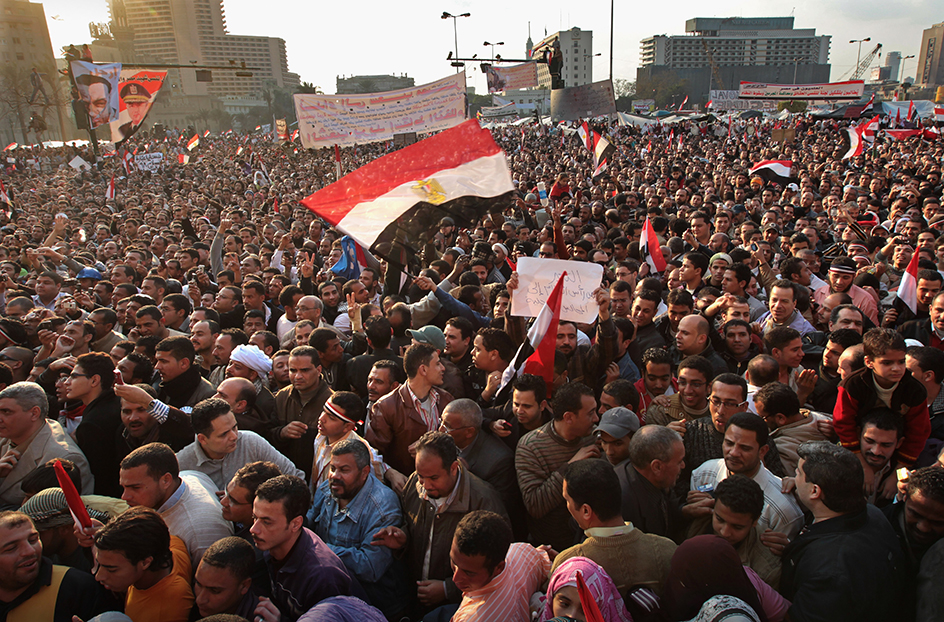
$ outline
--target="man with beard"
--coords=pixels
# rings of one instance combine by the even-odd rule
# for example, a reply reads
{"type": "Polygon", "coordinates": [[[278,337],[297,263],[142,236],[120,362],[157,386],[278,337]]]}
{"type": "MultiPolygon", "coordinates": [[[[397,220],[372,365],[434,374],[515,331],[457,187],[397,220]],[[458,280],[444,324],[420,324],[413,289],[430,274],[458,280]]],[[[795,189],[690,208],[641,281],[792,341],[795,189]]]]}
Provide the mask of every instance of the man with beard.
{"type": "Polygon", "coordinates": [[[903,503],[898,503],[886,506],[883,511],[897,534],[905,555],[908,584],[907,593],[901,600],[907,612],[902,614],[902,619],[914,619],[913,606],[917,604],[918,620],[930,620],[939,618],[941,602],[940,581],[944,567],[941,563],[944,547],[940,543],[944,533],[944,470],[935,465],[911,472],[907,480],[903,503]]]}
{"type": "Polygon", "coordinates": [[[5,511],[0,514],[0,580],[0,600],[3,604],[4,617],[9,620],[71,620],[73,615],[85,620],[112,608],[108,598],[90,575],[77,569],[53,565],[49,559],[43,556],[43,546],[38,532],[29,516],[17,511],[5,511]]]}
{"type": "Polygon", "coordinates": [[[330,447],[330,461],[326,477],[315,489],[312,508],[308,511],[308,520],[313,530],[341,559],[350,573],[357,578],[368,595],[372,604],[380,609],[390,619],[399,619],[408,603],[408,591],[402,566],[388,547],[371,545],[375,533],[386,527],[396,527],[402,522],[402,516],[397,495],[373,474],[371,450],[361,439],[339,440],[330,447]]]}
{"type": "Polygon", "coordinates": [[[862,417],[859,442],[862,458],[871,470],[865,475],[872,478],[871,485],[867,486],[867,497],[870,503],[882,508],[891,502],[897,490],[893,484],[897,479],[894,472],[897,464],[893,457],[903,442],[904,430],[904,421],[887,407],[882,406],[870,410],[862,417]]]}

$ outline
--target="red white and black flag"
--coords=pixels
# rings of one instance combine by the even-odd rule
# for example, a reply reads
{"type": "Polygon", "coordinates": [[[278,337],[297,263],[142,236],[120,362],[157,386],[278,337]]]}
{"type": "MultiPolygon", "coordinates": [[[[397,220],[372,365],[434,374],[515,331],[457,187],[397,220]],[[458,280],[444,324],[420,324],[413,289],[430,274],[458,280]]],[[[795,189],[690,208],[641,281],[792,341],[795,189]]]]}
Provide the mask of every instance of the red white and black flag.
{"type": "Polygon", "coordinates": [[[864,127],[861,127],[853,125],[845,129],[849,142],[849,148],[842,158],[843,160],[861,155],[864,149],[864,144],[863,135],[864,127]]]}
{"type": "Polygon", "coordinates": [[[105,196],[106,200],[114,200],[116,197],[115,178],[113,174],[107,188],[105,196]]]}
{"type": "Polygon", "coordinates": [[[482,215],[501,208],[508,202],[514,189],[504,153],[487,131],[473,119],[407,147],[378,158],[302,200],[307,208],[375,254],[397,260],[401,259],[403,250],[414,253],[423,247],[438,229],[438,222],[445,216],[452,217],[458,227],[471,227],[482,215]]]}
{"type": "Polygon", "coordinates": [[[875,93],[873,93],[867,103],[860,112],[860,116],[865,114],[874,110],[874,101],[875,93]]]}
{"type": "MultiPolygon", "coordinates": [[[[553,384],[553,372],[557,333],[560,319],[563,284],[567,274],[566,270],[559,277],[545,303],[528,332],[525,340],[519,348],[516,354],[504,371],[498,392],[499,396],[511,386],[515,378],[522,374],[530,374],[543,377],[549,391],[553,384]]],[[[544,399],[544,395],[537,398],[544,399]]]]}
{"type": "Polygon", "coordinates": [[[584,121],[578,129],[578,133],[585,147],[593,154],[594,162],[594,167],[597,168],[604,160],[608,160],[616,151],[616,147],[600,134],[591,128],[588,122],[584,121]]]}
{"type": "Polygon", "coordinates": [[[915,252],[906,269],[902,274],[897,292],[897,299],[917,318],[917,290],[919,253],[915,252]]]}
{"type": "Polygon", "coordinates": [[[798,182],[797,178],[793,177],[790,173],[794,162],[787,160],[766,160],[758,163],[750,169],[750,176],[756,175],[760,177],[767,183],[776,183],[782,185],[798,182]]]}
{"type": "Polygon", "coordinates": [[[650,268],[650,274],[662,273],[666,267],[666,262],[662,254],[658,238],[647,215],[641,235],[639,245],[639,249],[640,255],[650,268]]]}

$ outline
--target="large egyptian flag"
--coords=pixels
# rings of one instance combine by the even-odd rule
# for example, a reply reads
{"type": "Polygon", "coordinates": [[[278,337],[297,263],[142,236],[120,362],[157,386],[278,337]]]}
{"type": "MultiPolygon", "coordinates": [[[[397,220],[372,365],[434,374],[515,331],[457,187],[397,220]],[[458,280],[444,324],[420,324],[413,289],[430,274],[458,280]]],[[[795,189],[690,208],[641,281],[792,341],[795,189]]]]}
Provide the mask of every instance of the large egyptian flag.
{"type": "Polygon", "coordinates": [[[901,302],[916,317],[918,312],[917,303],[917,290],[919,253],[915,252],[906,269],[902,274],[897,292],[897,300],[901,302]]]}
{"type": "Polygon", "coordinates": [[[514,189],[505,156],[490,134],[473,119],[373,161],[302,200],[306,207],[377,255],[402,261],[402,251],[416,252],[432,239],[442,218],[449,215],[459,227],[470,227],[489,211],[501,211],[509,201],[514,189]]]}
{"type": "Polygon", "coordinates": [[[792,161],[786,160],[767,160],[757,163],[750,171],[751,176],[758,175],[767,183],[776,183],[782,185],[798,181],[799,180],[791,175],[791,170],[793,165],[792,161]]]}

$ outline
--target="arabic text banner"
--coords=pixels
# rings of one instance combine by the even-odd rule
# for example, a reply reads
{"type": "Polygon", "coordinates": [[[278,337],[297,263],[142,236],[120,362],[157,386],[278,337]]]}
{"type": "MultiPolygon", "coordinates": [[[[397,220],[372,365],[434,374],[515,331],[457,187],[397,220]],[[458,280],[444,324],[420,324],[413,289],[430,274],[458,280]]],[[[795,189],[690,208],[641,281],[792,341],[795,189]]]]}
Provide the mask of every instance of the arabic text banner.
{"type": "Polygon", "coordinates": [[[447,129],[465,121],[466,89],[464,73],[458,73],[440,80],[413,88],[380,93],[349,95],[319,95],[295,94],[294,99],[300,137],[304,148],[317,148],[334,145],[346,146],[393,139],[393,135],[414,132],[423,133],[447,129]]]}
{"type": "Polygon", "coordinates": [[[482,68],[486,73],[489,94],[509,90],[530,88],[538,85],[536,63],[525,63],[517,65],[500,67],[483,63],[482,68]]]}
{"type": "Polygon", "coordinates": [[[553,122],[568,120],[576,120],[617,113],[612,84],[610,80],[605,80],[599,82],[561,89],[551,90],[551,116],[553,122]]]}
{"type": "Polygon", "coordinates": [[[864,83],[861,79],[852,81],[821,84],[807,84],[793,85],[771,84],[751,82],[740,82],[739,98],[744,99],[799,100],[856,100],[861,99],[864,91],[864,83]]]}

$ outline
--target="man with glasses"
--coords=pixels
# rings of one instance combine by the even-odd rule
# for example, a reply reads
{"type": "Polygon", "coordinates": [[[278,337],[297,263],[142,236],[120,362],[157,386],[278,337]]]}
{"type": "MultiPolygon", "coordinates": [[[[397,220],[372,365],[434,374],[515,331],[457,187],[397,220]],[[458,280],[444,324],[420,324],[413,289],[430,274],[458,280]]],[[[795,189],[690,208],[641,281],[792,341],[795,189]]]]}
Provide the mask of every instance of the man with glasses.
{"type": "MultiPolygon", "coordinates": [[[[683,435],[685,447],[685,468],[679,479],[676,491],[681,499],[688,493],[691,473],[707,461],[723,457],[723,449],[724,433],[729,419],[736,414],[747,410],[747,383],[745,379],[732,373],[725,373],[718,376],[712,381],[708,401],[710,416],[686,422],[674,422],[668,426],[683,435]]],[[[771,472],[782,478],[785,472],[774,443],[765,441],[769,448],[763,459],[766,466],[771,472]]]]}
{"type": "Polygon", "coordinates": [[[799,533],[803,523],[803,514],[795,500],[782,492],[782,479],[774,475],[761,463],[768,451],[768,428],[763,419],[751,413],[742,412],[734,415],[728,420],[724,431],[722,447],[723,458],[706,461],[693,471],[684,514],[693,515],[696,507],[700,512],[715,503],[711,493],[718,484],[732,475],[743,475],[752,479],[760,485],[764,493],[764,507],[758,522],[758,531],[772,530],[786,535],[791,539],[799,533]]]}
{"type": "Polygon", "coordinates": [[[117,497],[122,493],[118,478],[119,461],[113,440],[122,426],[120,411],[121,407],[120,400],[113,391],[115,365],[108,354],[97,352],[79,356],[66,384],[66,399],[81,401],[83,406],[81,421],[75,431],[76,441],[88,460],[91,471],[95,479],[95,494],[117,497]]]}
{"type": "Polygon", "coordinates": [[[449,403],[442,412],[439,431],[444,432],[452,437],[461,457],[470,471],[481,479],[490,483],[501,495],[506,508],[511,512],[521,506],[520,495],[517,488],[514,455],[507,445],[496,436],[482,432],[483,413],[478,404],[470,399],[458,399],[449,403]],[[509,503],[517,498],[517,503],[509,503]]]}

